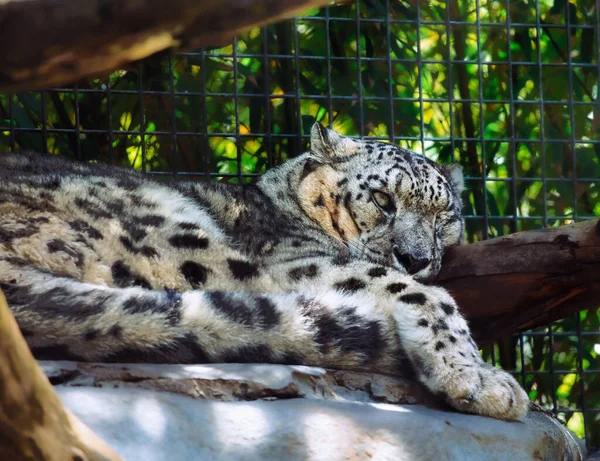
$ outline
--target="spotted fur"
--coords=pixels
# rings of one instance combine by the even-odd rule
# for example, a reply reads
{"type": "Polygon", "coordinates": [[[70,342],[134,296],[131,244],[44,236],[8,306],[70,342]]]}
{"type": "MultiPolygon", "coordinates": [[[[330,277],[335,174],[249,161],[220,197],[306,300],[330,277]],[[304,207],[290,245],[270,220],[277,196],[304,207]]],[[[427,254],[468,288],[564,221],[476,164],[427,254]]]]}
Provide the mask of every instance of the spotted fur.
{"type": "Polygon", "coordinates": [[[419,155],[388,144],[343,137],[317,124],[312,128],[311,151],[266,173],[255,185],[236,186],[214,183],[160,183],[139,173],[103,165],[74,163],[54,157],[29,154],[0,154],[0,285],[34,354],[39,358],[116,362],[263,362],[301,364],[414,376],[460,411],[516,420],[526,413],[527,396],[510,375],[483,362],[454,301],[443,289],[420,283],[438,273],[445,248],[460,242],[464,224],[460,216],[462,175],[457,166],[440,166],[419,155]]]}

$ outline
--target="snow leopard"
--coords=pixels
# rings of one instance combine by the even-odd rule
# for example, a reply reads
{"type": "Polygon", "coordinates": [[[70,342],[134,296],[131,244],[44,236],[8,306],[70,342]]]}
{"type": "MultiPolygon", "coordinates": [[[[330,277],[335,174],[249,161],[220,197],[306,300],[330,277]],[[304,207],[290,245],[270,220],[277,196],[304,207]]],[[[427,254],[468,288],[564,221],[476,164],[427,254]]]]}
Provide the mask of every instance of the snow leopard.
{"type": "Polygon", "coordinates": [[[268,171],[252,184],[191,181],[160,182],[148,174],[109,165],[77,162],[46,154],[0,153],[0,287],[35,358],[124,363],[270,363],[314,366],[412,377],[459,411],[509,420],[520,420],[528,410],[528,396],[510,374],[484,362],[456,303],[447,291],[430,283],[439,271],[445,249],[463,242],[464,222],[461,215],[462,171],[458,165],[441,165],[417,153],[384,142],[344,136],[317,123],[311,129],[310,150],[268,171]]]}

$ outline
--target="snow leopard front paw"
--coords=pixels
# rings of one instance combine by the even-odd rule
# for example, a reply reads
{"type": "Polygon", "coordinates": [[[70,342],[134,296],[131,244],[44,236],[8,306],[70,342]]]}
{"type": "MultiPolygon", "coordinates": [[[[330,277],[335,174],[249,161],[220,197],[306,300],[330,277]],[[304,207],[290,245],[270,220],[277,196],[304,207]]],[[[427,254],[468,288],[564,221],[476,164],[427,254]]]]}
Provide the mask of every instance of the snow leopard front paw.
{"type": "Polygon", "coordinates": [[[457,410],[507,420],[519,420],[528,412],[528,396],[513,377],[505,371],[489,365],[482,360],[477,347],[471,336],[466,322],[458,310],[456,303],[446,291],[436,287],[415,285],[407,287],[398,299],[401,305],[397,307],[394,314],[399,332],[401,342],[412,363],[419,380],[433,392],[444,397],[447,402],[457,410]]]}
{"type": "Polygon", "coordinates": [[[520,420],[528,413],[529,401],[527,394],[509,373],[485,363],[481,362],[445,378],[444,383],[440,383],[441,393],[452,406],[460,411],[472,413],[507,420],[520,420]]]}

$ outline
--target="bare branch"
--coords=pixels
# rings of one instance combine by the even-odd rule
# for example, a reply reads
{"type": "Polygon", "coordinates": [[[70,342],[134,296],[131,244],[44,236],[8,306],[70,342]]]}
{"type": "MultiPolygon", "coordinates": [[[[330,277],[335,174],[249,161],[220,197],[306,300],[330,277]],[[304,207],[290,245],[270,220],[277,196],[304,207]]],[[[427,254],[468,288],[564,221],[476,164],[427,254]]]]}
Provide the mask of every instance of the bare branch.
{"type": "Polygon", "coordinates": [[[298,14],[310,8],[329,4],[328,0],[173,0],[167,2],[162,0],[0,0],[0,42],[5,44],[8,51],[0,54],[0,92],[15,92],[69,83],[82,78],[104,74],[160,51],[179,49],[192,49],[210,45],[221,45],[228,42],[235,35],[248,29],[298,14]]]}
{"type": "Polygon", "coordinates": [[[7,305],[4,296],[0,293],[0,459],[15,461],[43,460],[54,461],[74,460],[91,461],[119,461],[123,459],[100,439],[86,426],[67,410],[63,406],[50,383],[39,367],[31,354],[7,305]]]}

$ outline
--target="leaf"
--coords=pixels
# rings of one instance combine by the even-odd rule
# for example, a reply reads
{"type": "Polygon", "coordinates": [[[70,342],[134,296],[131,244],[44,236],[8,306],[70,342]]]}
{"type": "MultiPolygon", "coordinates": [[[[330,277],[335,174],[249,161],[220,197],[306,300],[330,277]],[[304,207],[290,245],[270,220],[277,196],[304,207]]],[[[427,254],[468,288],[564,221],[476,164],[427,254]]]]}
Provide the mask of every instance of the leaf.
{"type": "Polygon", "coordinates": [[[525,61],[531,61],[533,53],[532,46],[532,42],[529,36],[529,28],[519,28],[515,30],[514,38],[516,43],[518,43],[525,58],[525,61]]]}
{"type": "Polygon", "coordinates": [[[300,81],[302,88],[303,88],[310,94],[318,94],[322,92],[322,91],[314,86],[313,82],[302,73],[300,73],[300,81]]]}
{"type": "Polygon", "coordinates": [[[310,135],[310,131],[312,127],[312,126],[315,122],[315,118],[313,116],[309,115],[302,115],[301,119],[302,121],[302,129],[303,133],[305,136],[310,135]]]}
{"type": "Polygon", "coordinates": [[[451,163],[453,160],[453,154],[452,145],[450,144],[446,144],[439,150],[438,155],[438,160],[442,163],[451,163]]]}
{"type": "Polygon", "coordinates": [[[316,120],[317,121],[322,121],[327,114],[327,109],[324,107],[320,107],[317,113],[316,120]]]}
{"type": "Polygon", "coordinates": [[[398,45],[398,42],[396,38],[392,37],[390,37],[390,46],[395,55],[397,59],[402,59],[406,57],[404,50],[398,45]]]}
{"type": "Polygon", "coordinates": [[[36,116],[37,120],[32,120],[33,123],[38,122],[42,120],[41,111],[41,102],[35,97],[33,93],[25,92],[27,93],[21,93],[17,95],[17,99],[22,103],[25,109],[32,112],[36,116]]]}
{"type": "Polygon", "coordinates": [[[26,112],[20,104],[13,104],[13,118],[16,122],[15,126],[23,128],[35,128],[30,118],[26,112]]]}

